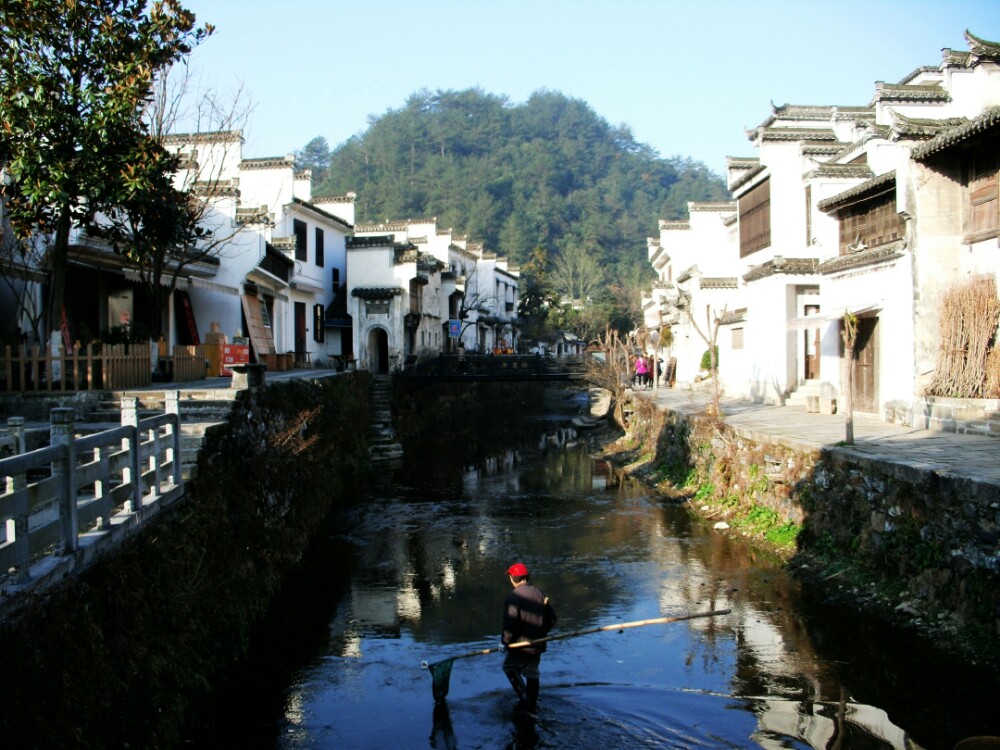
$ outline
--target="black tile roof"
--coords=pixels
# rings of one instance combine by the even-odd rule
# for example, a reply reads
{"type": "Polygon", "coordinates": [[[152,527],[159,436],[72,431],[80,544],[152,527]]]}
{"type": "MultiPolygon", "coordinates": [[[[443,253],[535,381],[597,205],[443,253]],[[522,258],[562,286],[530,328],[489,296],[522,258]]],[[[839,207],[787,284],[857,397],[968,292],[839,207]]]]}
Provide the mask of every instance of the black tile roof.
{"type": "Polygon", "coordinates": [[[817,208],[826,213],[833,213],[846,204],[853,202],[860,198],[884,192],[894,185],[896,180],[896,172],[893,170],[865,181],[835,196],[817,202],[817,208]]]}
{"type": "Polygon", "coordinates": [[[839,256],[826,261],[820,264],[818,269],[819,273],[826,275],[843,271],[876,264],[897,258],[902,256],[906,247],[906,240],[898,240],[874,248],[870,248],[862,251],[839,256]]]}
{"type": "Polygon", "coordinates": [[[993,107],[986,110],[983,114],[971,121],[940,134],[923,144],[913,149],[911,156],[915,161],[922,161],[940,152],[944,151],[973,137],[991,132],[995,133],[1000,125],[1000,107],[993,107]]]}
{"type": "Polygon", "coordinates": [[[816,274],[818,265],[818,260],[814,258],[785,258],[777,256],[754,268],[743,275],[743,280],[748,282],[779,274],[799,275],[816,274]]]}

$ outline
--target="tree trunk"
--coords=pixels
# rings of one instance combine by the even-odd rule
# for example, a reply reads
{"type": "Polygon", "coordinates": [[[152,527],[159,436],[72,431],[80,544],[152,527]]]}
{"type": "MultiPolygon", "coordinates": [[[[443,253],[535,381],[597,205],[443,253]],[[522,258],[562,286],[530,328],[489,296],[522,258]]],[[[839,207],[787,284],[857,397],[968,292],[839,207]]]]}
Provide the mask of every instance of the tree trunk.
{"type": "Polygon", "coordinates": [[[68,251],[69,237],[72,221],[71,213],[68,207],[64,207],[58,221],[54,243],[50,251],[49,265],[50,271],[50,283],[47,316],[47,326],[46,337],[50,338],[51,334],[60,330],[64,305],[65,288],[68,262],[68,251]]]}
{"type": "Polygon", "coordinates": [[[844,346],[844,361],[846,369],[845,376],[846,386],[844,390],[845,402],[845,444],[854,445],[853,403],[854,397],[854,370],[855,348],[857,336],[858,318],[847,311],[842,318],[842,338],[844,346]]]}

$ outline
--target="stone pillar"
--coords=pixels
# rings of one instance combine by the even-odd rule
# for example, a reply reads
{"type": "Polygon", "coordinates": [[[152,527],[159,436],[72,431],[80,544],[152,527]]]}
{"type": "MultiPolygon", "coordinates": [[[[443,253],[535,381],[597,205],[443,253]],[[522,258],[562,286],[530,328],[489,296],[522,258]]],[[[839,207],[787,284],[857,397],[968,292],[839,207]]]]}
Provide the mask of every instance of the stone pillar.
{"type": "Polygon", "coordinates": [[[166,391],[165,394],[164,411],[168,414],[174,414],[179,415],[179,391],[173,390],[175,391],[166,391]]]}
{"type": "Polygon", "coordinates": [[[183,483],[182,474],[182,461],[179,398],[179,391],[166,391],[165,396],[165,413],[177,415],[177,423],[171,426],[172,431],[171,438],[171,446],[168,450],[167,460],[171,462],[172,470],[172,482],[175,486],[179,486],[183,483]]]}
{"type": "MultiPolygon", "coordinates": [[[[28,580],[30,563],[29,524],[29,503],[25,490],[27,486],[26,473],[7,476],[6,491],[11,497],[9,509],[10,516],[6,522],[6,544],[13,545],[15,565],[13,570],[8,571],[9,578],[15,583],[22,584],[28,580]]],[[[15,439],[16,450],[18,454],[24,453],[23,417],[12,417],[8,419],[8,424],[15,439]],[[20,436],[15,430],[20,426],[20,436]]]]}
{"type": "Polygon", "coordinates": [[[64,452],[51,466],[53,477],[59,478],[59,516],[64,555],[74,552],[79,548],[79,521],[77,513],[75,478],[75,467],[76,459],[74,447],[74,409],[62,407],[52,409],[50,413],[50,445],[62,447],[64,452]]]}
{"type": "Polygon", "coordinates": [[[242,364],[232,366],[232,374],[231,389],[242,390],[248,389],[253,392],[262,389],[265,385],[265,377],[266,367],[261,364],[242,364]]]}
{"type": "Polygon", "coordinates": [[[8,417],[7,424],[10,432],[15,442],[15,454],[22,454],[26,452],[26,438],[23,417],[8,417]]]}
{"type": "Polygon", "coordinates": [[[129,455],[129,467],[122,470],[122,481],[131,487],[130,499],[126,504],[127,512],[138,513],[142,508],[142,498],[143,494],[139,444],[140,438],[138,427],[138,413],[137,398],[125,396],[121,401],[121,425],[133,428],[130,432],[131,437],[123,438],[122,447],[129,455]]]}

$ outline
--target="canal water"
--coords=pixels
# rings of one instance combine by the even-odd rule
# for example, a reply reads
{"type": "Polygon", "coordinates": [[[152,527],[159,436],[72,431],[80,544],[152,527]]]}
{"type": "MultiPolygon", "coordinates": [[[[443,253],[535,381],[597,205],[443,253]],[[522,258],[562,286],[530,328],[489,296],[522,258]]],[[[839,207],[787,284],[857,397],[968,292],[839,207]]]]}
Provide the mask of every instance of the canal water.
{"type": "Polygon", "coordinates": [[[997,686],[921,644],[849,612],[812,600],[773,558],[693,517],[682,503],[671,502],[614,471],[573,428],[569,419],[585,394],[566,393],[544,414],[517,426],[498,448],[470,440],[469,449],[424,441],[424,451],[381,473],[362,499],[338,515],[254,644],[252,657],[226,707],[218,709],[218,736],[242,746],[291,750],[330,748],[951,748],[965,736],[1000,733],[997,686]],[[540,705],[535,718],[517,714],[515,695],[501,672],[502,654],[488,653],[454,661],[445,704],[434,704],[431,673],[420,665],[497,646],[509,564],[522,561],[559,612],[554,635],[621,623],[729,609],[725,615],[586,634],[553,642],[543,657],[540,705]]]}

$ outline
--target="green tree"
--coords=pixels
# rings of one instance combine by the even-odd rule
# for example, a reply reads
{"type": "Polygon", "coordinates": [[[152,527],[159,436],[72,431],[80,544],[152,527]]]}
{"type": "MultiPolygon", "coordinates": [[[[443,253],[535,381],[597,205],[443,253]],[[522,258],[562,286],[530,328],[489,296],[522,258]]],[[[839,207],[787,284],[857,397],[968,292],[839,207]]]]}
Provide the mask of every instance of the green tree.
{"type": "Polygon", "coordinates": [[[119,205],[140,190],[153,172],[129,162],[140,146],[145,127],[141,118],[156,73],[180,59],[213,30],[209,27],[195,28],[195,16],[174,0],[149,3],[141,0],[0,0],[0,154],[4,156],[7,181],[3,188],[12,229],[22,238],[39,231],[55,235],[49,258],[50,285],[47,317],[49,333],[59,329],[66,278],[69,234],[73,225],[84,225],[96,212],[119,205]]]}
{"type": "Polygon", "coordinates": [[[662,159],[648,146],[638,143],[627,126],[611,126],[584,102],[553,91],[536,91],[521,105],[478,89],[459,91],[421,91],[412,95],[402,107],[371,118],[367,130],[333,150],[326,179],[319,189],[323,193],[357,192],[356,214],[358,223],[376,223],[384,220],[436,216],[441,226],[450,226],[521,265],[528,261],[533,247],[544,246],[553,259],[575,247],[586,247],[611,280],[621,276],[637,263],[646,264],[646,236],[655,233],[658,220],[684,218],[688,200],[724,200],[729,197],[723,180],[698,163],[678,157],[662,159]]]}
{"type": "Polygon", "coordinates": [[[312,182],[317,185],[321,184],[325,178],[330,162],[330,149],[326,138],[319,135],[308,142],[300,151],[296,152],[296,164],[300,167],[310,169],[312,173],[312,182]]]}

